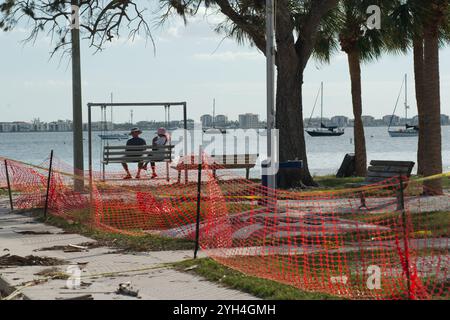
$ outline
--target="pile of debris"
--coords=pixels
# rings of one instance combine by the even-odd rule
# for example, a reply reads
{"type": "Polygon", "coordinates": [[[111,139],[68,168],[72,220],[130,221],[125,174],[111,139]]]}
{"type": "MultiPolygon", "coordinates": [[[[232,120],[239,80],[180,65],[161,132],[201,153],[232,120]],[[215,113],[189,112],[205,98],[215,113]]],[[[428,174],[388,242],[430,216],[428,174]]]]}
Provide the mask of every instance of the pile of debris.
{"type": "Polygon", "coordinates": [[[42,257],[38,256],[30,255],[23,257],[15,255],[7,254],[0,257],[0,266],[52,266],[68,264],[68,262],[63,260],[58,259],[49,257],[42,257]]]}

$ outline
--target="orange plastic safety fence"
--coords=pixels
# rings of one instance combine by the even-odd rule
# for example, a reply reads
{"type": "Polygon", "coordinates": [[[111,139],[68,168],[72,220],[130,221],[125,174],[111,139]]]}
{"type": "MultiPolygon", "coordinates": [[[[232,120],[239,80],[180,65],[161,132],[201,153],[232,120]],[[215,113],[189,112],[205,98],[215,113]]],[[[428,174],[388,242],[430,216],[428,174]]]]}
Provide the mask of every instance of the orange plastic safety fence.
{"type": "MultiPolygon", "coordinates": [[[[208,256],[225,265],[247,274],[285,283],[306,291],[322,292],[353,299],[432,299],[449,297],[449,224],[450,200],[448,189],[431,189],[440,184],[407,179],[391,179],[364,188],[314,191],[293,191],[271,190],[254,181],[235,176],[217,166],[205,155],[202,162],[200,216],[200,246],[208,256]]],[[[125,173],[119,167],[106,173],[92,172],[92,184],[87,172],[74,175],[71,166],[54,158],[49,193],[49,209],[51,214],[85,223],[104,231],[134,234],[156,233],[167,237],[195,239],[197,209],[198,173],[199,165],[192,155],[181,159],[178,164],[157,163],[153,171],[150,163],[136,180],[137,164],[129,164],[133,178],[124,180],[125,173]],[[77,176],[84,176],[84,190],[74,191],[73,184],[77,176]]],[[[48,158],[38,167],[10,160],[8,165],[15,205],[19,208],[42,208],[45,199],[49,162],[48,158]]],[[[6,187],[3,161],[0,165],[0,188],[6,187]]],[[[432,182],[449,178],[443,176],[435,178],[432,182]]]]}

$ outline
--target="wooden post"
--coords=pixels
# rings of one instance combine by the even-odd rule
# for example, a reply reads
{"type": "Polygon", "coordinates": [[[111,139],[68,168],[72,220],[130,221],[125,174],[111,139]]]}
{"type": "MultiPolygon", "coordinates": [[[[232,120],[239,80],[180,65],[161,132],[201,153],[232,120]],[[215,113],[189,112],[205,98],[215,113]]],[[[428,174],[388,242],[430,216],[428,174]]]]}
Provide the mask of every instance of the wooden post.
{"type": "Polygon", "coordinates": [[[48,217],[47,216],[48,207],[49,195],[51,180],[52,171],[53,157],[53,150],[51,150],[50,156],[49,173],[48,171],[47,187],[46,196],[44,212],[44,218],[48,217]]]}
{"type": "Polygon", "coordinates": [[[198,177],[197,198],[197,205],[196,226],[195,247],[194,252],[194,260],[195,258],[196,260],[199,247],[200,218],[201,200],[201,185],[202,165],[202,147],[200,146],[199,158],[198,171],[198,177]]]}
{"type": "Polygon", "coordinates": [[[5,166],[6,176],[8,189],[9,199],[10,201],[11,213],[14,209],[12,195],[11,183],[10,182],[9,174],[7,161],[5,158],[4,162],[5,166]]]}

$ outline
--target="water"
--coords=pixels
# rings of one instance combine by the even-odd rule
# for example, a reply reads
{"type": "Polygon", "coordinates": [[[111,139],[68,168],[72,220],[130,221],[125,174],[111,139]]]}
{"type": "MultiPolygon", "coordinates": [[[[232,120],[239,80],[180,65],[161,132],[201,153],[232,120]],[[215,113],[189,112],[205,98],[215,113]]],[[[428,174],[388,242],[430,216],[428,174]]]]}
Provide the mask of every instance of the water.
{"type": "MultiPolygon", "coordinates": [[[[0,133],[0,156],[6,157],[36,164],[41,163],[49,154],[52,148],[56,156],[72,165],[72,132],[33,132],[31,133],[0,133]]],[[[313,138],[306,134],[306,139],[310,172],[315,175],[334,174],[338,169],[346,153],[352,153],[354,149],[352,128],[347,128],[345,134],[340,137],[313,138]]],[[[370,127],[365,128],[368,160],[378,159],[389,160],[401,160],[416,161],[417,143],[417,137],[407,138],[390,138],[386,127],[370,127]]],[[[450,171],[450,126],[442,127],[443,157],[444,171],[450,171]]],[[[95,171],[100,169],[100,158],[101,142],[97,132],[94,132],[93,153],[93,162],[95,171]]],[[[266,136],[260,136],[249,143],[253,146],[252,151],[256,149],[263,159],[266,151],[266,136]],[[259,149],[255,147],[259,139],[259,149]]],[[[85,167],[87,169],[88,159],[88,149],[87,132],[84,133],[85,167]]],[[[150,144],[153,133],[147,132],[142,135],[150,144]]],[[[251,176],[255,177],[259,175],[259,169],[254,169],[251,176]]],[[[125,140],[112,142],[112,144],[124,144],[125,140]]],[[[205,138],[211,139],[205,134],[205,138]]]]}

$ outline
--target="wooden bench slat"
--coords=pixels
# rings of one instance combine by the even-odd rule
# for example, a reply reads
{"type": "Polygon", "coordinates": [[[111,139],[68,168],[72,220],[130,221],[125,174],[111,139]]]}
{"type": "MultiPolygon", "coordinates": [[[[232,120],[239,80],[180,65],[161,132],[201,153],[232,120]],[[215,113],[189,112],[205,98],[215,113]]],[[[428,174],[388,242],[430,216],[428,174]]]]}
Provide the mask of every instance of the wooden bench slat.
{"type": "Polygon", "coordinates": [[[103,163],[118,163],[137,162],[145,162],[150,161],[155,162],[170,161],[170,159],[166,159],[159,157],[129,157],[125,158],[111,158],[105,159],[104,158],[103,163]]]}
{"type": "Polygon", "coordinates": [[[149,155],[165,155],[169,156],[172,155],[172,152],[170,151],[159,150],[155,151],[149,150],[147,151],[138,152],[136,151],[132,151],[116,152],[118,151],[110,152],[106,152],[105,155],[108,156],[130,156],[149,155]]]}
{"type": "Polygon", "coordinates": [[[104,146],[102,164],[116,163],[139,162],[164,162],[162,161],[171,162],[172,160],[173,152],[172,150],[174,146],[172,145],[157,146],[153,145],[137,146],[129,146],[124,145],[120,146],[104,146]]]}
{"type": "Polygon", "coordinates": [[[354,188],[366,186],[371,184],[375,184],[391,178],[399,177],[400,176],[405,177],[409,179],[410,176],[415,163],[410,161],[402,161],[380,160],[374,160],[370,162],[371,166],[369,166],[364,182],[360,183],[356,183],[348,184],[348,187],[354,188]]]}
{"type": "Polygon", "coordinates": [[[107,145],[109,146],[104,146],[104,150],[126,150],[124,149],[133,150],[137,150],[156,149],[172,149],[176,146],[172,145],[156,145],[158,146],[150,145],[143,145],[135,146],[133,145],[129,146],[125,145],[117,146],[111,146],[107,145]]]}
{"type": "Polygon", "coordinates": [[[394,172],[374,172],[368,171],[367,173],[367,177],[375,177],[386,178],[390,178],[402,176],[406,177],[407,175],[406,173],[394,172]]]}
{"type": "Polygon", "coordinates": [[[369,163],[373,166],[383,166],[402,167],[413,167],[415,163],[410,161],[402,161],[386,160],[388,161],[382,160],[373,160],[369,163]]]}
{"type": "Polygon", "coordinates": [[[408,174],[409,170],[409,168],[407,167],[402,167],[384,166],[369,166],[368,171],[369,172],[382,172],[401,173],[408,174]]]}

